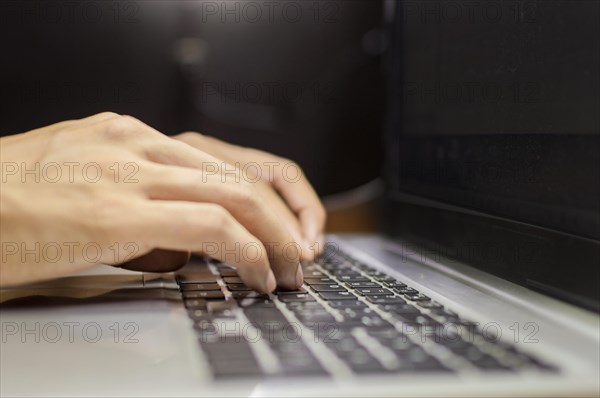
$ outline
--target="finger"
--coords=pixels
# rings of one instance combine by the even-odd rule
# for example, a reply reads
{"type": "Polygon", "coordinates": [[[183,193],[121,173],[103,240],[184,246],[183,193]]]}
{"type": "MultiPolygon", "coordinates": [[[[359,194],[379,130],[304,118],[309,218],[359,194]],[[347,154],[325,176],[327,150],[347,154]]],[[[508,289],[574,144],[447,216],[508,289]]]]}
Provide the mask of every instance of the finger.
{"type": "Polygon", "coordinates": [[[159,200],[177,200],[218,204],[222,206],[251,233],[259,239],[267,248],[271,266],[280,287],[288,289],[298,288],[302,282],[302,277],[299,265],[300,249],[269,203],[263,198],[254,185],[232,175],[227,176],[203,173],[194,169],[171,166],[157,166],[148,177],[149,184],[145,185],[144,189],[150,199],[159,200]]]}
{"type": "Polygon", "coordinates": [[[111,137],[116,140],[120,140],[126,142],[130,147],[134,146],[142,150],[142,155],[148,160],[155,163],[195,168],[201,170],[207,167],[212,171],[215,165],[220,165],[224,163],[222,160],[218,159],[211,155],[189,145],[166,136],[157,130],[134,118],[129,116],[120,116],[113,118],[107,118],[89,126],[90,128],[94,128],[96,132],[102,135],[111,137]]]}
{"type": "Polygon", "coordinates": [[[321,252],[324,244],[322,235],[326,219],[326,212],[319,198],[300,167],[294,162],[255,149],[245,148],[224,142],[218,139],[196,133],[188,132],[179,135],[175,138],[192,146],[201,148],[205,151],[219,158],[232,163],[238,162],[244,165],[249,163],[258,164],[261,168],[260,172],[263,179],[268,180],[281,195],[298,218],[301,225],[303,234],[308,244],[315,248],[317,253],[321,252]]]}
{"type": "Polygon", "coordinates": [[[314,248],[317,254],[321,252],[324,244],[322,235],[325,224],[326,216],[325,210],[313,188],[305,177],[301,169],[294,162],[289,162],[281,168],[282,172],[275,175],[272,182],[275,188],[285,200],[290,208],[298,216],[307,245],[314,248]],[[285,168],[289,166],[296,168],[298,174],[290,180],[285,174],[285,168]]]}
{"type": "Polygon", "coordinates": [[[88,117],[77,120],[67,121],[63,122],[67,128],[70,125],[76,125],[84,127],[89,126],[112,119],[118,118],[123,116],[113,112],[103,112],[88,117]]]}
{"type": "MultiPolygon", "coordinates": [[[[259,237],[264,244],[268,246],[272,269],[281,287],[293,290],[302,284],[302,274],[299,265],[299,257],[301,250],[289,244],[294,242],[289,233],[275,219],[272,211],[268,211],[263,204],[250,194],[248,189],[234,191],[219,189],[219,185],[226,186],[231,184],[213,184],[216,189],[201,189],[204,185],[198,176],[209,175],[220,178],[243,178],[236,168],[189,145],[166,137],[154,129],[131,117],[119,117],[94,125],[90,128],[98,129],[100,134],[107,135],[128,145],[135,147],[149,160],[174,167],[179,166],[180,171],[187,170],[189,177],[175,187],[169,187],[170,176],[166,175],[160,178],[152,198],[163,200],[183,200],[221,204],[226,203],[225,207],[248,228],[259,237]],[[204,174],[190,174],[191,169],[205,170],[204,174]],[[185,193],[194,193],[187,197],[185,193]],[[233,202],[230,198],[237,198],[233,202]]],[[[157,168],[151,175],[159,172],[162,168],[157,168]]],[[[240,186],[247,186],[250,184],[236,184],[240,186]]]]}
{"type": "Polygon", "coordinates": [[[275,278],[270,268],[266,250],[260,241],[249,232],[228,212],[223,207],[212,204],[203,204],[184,202],[154,201],[143,201],[130,210],[137,215],[129,224],[128,231],[152,247],[177,251],[192,251],[202,253],[236,267],[240,276],[249,287],[261,292],[272,292],[275,288],[275,278]]]}
{"type": "Polygon", "coordinates": [[[283,225],[288,231],[292,237],[301,248],[300,261],[306,261],[314,259],[313,248],[306,244],[306,241],[303,235],[300,224],[296,216],[292,212],[280,196],[269,186],[261,182],[256,184],[257,186],[268,205],[277,214],[283,225]]]}

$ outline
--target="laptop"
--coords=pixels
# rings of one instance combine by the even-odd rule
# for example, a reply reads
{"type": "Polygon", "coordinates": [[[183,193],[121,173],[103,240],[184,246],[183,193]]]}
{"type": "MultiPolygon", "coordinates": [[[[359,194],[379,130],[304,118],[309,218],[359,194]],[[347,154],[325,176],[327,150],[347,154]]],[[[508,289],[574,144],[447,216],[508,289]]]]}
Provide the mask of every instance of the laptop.
{"type": "Polygon", "coordinates": [[[387,128],[383,135],[388,153],[384,162],[386,186],[385,234],[329,235],[321,258],[302,264],[306,282],[300,290],[263,295],[250,291],[229,265],[200,255],[175,274],[136,273],[105,266],[43,284],[1,291],[0,395],[6,396],[586,396],[600,395],[600,288],[600,169],[599,80],[597,2],[386,2],[389,31],[387,128]]]}

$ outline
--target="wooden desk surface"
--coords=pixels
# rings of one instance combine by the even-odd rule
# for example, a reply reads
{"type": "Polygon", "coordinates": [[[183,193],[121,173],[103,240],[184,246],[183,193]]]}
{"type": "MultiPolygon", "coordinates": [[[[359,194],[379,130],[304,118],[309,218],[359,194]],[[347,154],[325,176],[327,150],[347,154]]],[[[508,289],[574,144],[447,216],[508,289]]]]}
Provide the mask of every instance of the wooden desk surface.
{"type": "Polygon", "coordinates": [[[341,233],[374,232],[380,232],[382,227],[381,216],[382,202],[380,198],[372,201],[366,202],[356,206],[342,209],[328,210],[328,217],[326,227],[327,233],[341,233]]]}

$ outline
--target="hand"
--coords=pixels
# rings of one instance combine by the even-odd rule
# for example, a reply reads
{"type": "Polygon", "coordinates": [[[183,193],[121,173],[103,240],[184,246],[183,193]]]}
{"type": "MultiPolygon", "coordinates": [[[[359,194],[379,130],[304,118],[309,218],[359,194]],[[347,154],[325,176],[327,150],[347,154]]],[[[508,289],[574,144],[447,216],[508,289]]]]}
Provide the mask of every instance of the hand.
{"type": "Polygon", "coordinates": [[[245,179],[254,184],[268,205],[277,215],[295,240],[301,247],[301,260],[311,260],[323,250],[324,243],[323,232],[326,216],[326,212],[317,195],[299,166],[290,160],[275,156],[266,152],[250,148],[246,148],[230,144],[212,137],[205,136],[195,132],[186,132],[174,137],[174,138],[212,155],[231,165],[228,169],[235,167],[241,170],[245,179]]]}
{"type": "MultiPolygon", "coordinates": [[[[120,264],[159,249],[183,252],[176,263],[168,264],[168,270],[148,266],[149,271],[169,271],[183,263],[189,251],[205,253],[235,266],[244,282],[258,291],[271,292],[277,285],[290,289],[297,288],[303,280],[299,265],[300,250],[292,250],[299,231],[288,232],[289,214],[299,213],[302,231],[320,234],[324,217],[321,205],[307,213],[321,213],[321,227],[308,227],[306,206],[292,198],[293,189],[280,187],[273,177],[273,185],[249,183],[242,170],[228,168],[223,160],[177,140],[171,139],[133,118],[104,112],[86,119],[64,122],[0,140],[0,153],[2,160],[2,188],[0,192],[2,249],[0,284],[8,286],[65,275],[99,263],[120,264]],[[288,213],[279,205],[289,203],[292,210],[288,213]],[[278,218],[282,213],[288,217],[285,226],[278,218]],[[282,191],[283,201],[270,186],[282,191]],[[273,202],[279,206],[275,213],[273,202]]],[[[222,151],[233,160],[233,152],[222,151]]]]}

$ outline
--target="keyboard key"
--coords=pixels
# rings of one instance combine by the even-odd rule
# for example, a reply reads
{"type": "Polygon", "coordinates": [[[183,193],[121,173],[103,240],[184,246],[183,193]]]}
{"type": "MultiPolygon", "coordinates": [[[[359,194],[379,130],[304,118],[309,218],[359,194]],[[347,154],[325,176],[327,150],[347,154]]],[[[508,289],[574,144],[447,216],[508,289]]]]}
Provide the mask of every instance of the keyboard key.
{"type": "Polygon", "coordinates": [[[294,308],[290,308],[291,311],[299,317],[306,316],[313,316],[329,314],[324,307],[318,308],[312,308],[296,307],[294,308]]]}
{"type": "Polygon", "coordinates": [[[335,328],[336,328],[343,331],[348,332],[355,328],[360,328],[364,327],[364,326],[363,322],[359,319],[345,319],[341,322],[339,322],[335,324],[335,328]]]}
{"type": "Polygon", "coordinates": [[[202,299],[184,299],[184,304],[186,308],[191,309],[202,309],[206,308],[207,302],[206,300],[202,299]]]}
{"type": "Polygon", "coordinates": [[[335,284],[333,285],[312,285],[311,287],[314,291],[319,292],[345,292],[348,290],[342,286],[335,284]]]}
{"type": "Polygon", "coordinates": [[[234,312],[238,305],[233,301],[213,301],[207,303],[207,309],[210,314],[214,317],[223,318],[234,318],[235,316],[234,312]]]}
{"type": "Polygon", "coordinates": [[[458,355],[463,355],[471,345],[471,344],[465,341],[457,335],[453,336],[449,336],[443,331],[436,337],[434,341],[439,344],[442,345],[453,352],[458,355]]]}
{"type": "Polygon", "coordinates": [[[368,278],[363,276],[360,276],[356,277],[343,279],[345,283],[364,282],[373,282],[368,278]]]}
{"type": "Polygon", "coordinates": [[[370,268],[364,271],[367,275],[372,276],[388,277],[389,276],[385,273],[374,268],[370,267],[368,267],[370,268]]]}
{"type": "Polygon", "coordinates": [[[302,341],[300,331],[287,336],[286,333],[280,333],[272,334],[271,336],[262,336],[262,341],[266,342],[273,351],[276,356],[305,355],[310,354],[310,352],[302,341]]]}
{"type": "Polygon", "coordinates": [[[325,264],[321,267],[330,272],[341,271],[353,271],[353,270],[350,264],[325,264]]]}
{"type": "Polygon", "coordinates": [[[360,301],[356,300],[331,300],[326,303],[330,306],[337,309],[350,308],[367,308],[366,304],[360,301]]]}
{"type": "Polygon", "coordinates": [[[177,275],[177,280],[179,284],[184,284],[191,283],[195,284],[208,283],[216,283],[217,276],[211,273],[207,272],[208,273],[194,274],[183,274],[177,275]]]}
{"type": "Polygon", "coordinates": [[[314,356],[309,352],[300,355],[296,353],[291,355],[283,355],[279,357],[281,372],[282,370],[283,375],[290,376],[299,375],[297,376],[308,375],[327,375],[326,371],[314,356]]]}
{"type": "Polygon", "coordinates": [[[345,291],[346,292],[325,292],[319,293],[319,297],[323,299],[328,301],[331,300],[357,300],[357,297],[349,292],[345,291]]]}
{"type": "Polygon", "coordinates": [[[404,295],[407,294],[416,294],[420,293],[416,290],[412,288],[408,287],[402,287],[400,288],[396,288],[392,289],[398,294],[404,295]]]}
{"type": "Polygon", "coordinates": [[[482,358],[476,360],[472,360],[471,363],[477,367],[485,371],[493,370],[496,371],[509,371],[510,368],[502,364],[495,358],[489,355],[485,354],[482,358]]]}
{"type": "Polygon", "coordinates": [[[394,314],[394,318],[404,323],[412,324],[427,325],[435,325],[439,324],[438,322],[429,317],[429,316],[417,313],[410,313],[400,312],[394,314]]]}
{"type": "Polygon", "coordinates": [[[286,290],[278,290],[275,294],[279,296],[289,295],[300,294],[308,294],[308,291],[303,287],[300,288],[300,289],[292,291],[286,290]]]}
{"type": "Polygon", "coordinates": [[[407,285],[394,279],[390,280],[392,281],[387,281],[384,283],[387,287],[392,288],[406,288],[407,286],[407,285]]]}
{"type": "Polygon", "coordinates": [[[395,283],[401,283],[394,278],[390,276],[385,276],[387,277],[375,277],[374,279],[378,282],[383,284],[388,287],[402,287],[400,286],[394,286],[395,283]]]}
{"type": "Polygon", "coordinates": [[[226,284],[242,284],[244,283],[242,279],[238,277],[224,277],[223,280],[226,284]]]}
{"type": "Polygon", "coordinates": [[[210,337],[211,341],[218,339],[217,331],[218,332],[217,326],[209,320],[202,319],[194,323],[194,328],[201,333],[203,337],[201,337],[200,341],[205,342],[209,340],[206,340],[210,337]]]}
{"type": "Polygon", "coordinates": [[[382,286],[375,282],[370,282],[362,281],[364,282],[358,281],[354,281],[356,282],[347,282],[344,284],[350,288],[379,288],[382,286]]]}
{"type": "Polygon", "coordinates": [[[268,327],[272,329],[280,329],[290,324],[289,323],[283,314],[275,307],[248,307],[244,309],[244,314],[253,325],[260,329],[268,327]]]}
{"type": "Polygon", "coordinates": [[[297,315],[298,319],[302,319],[310,317],[315,317],[329,315],[331,314],[323,307],[306,308],[304,307],[298,307],[290,309],[297,315]]]}
{"type": "MultiPolygon", "coordinates": [[[[373,309],[367,306],[362,306],[364,307],[348,307],[338,308],[338,310],[342,315],[349,314],[358,314],[367,315],[376,314],[377,312],[373,309]]],[[[361,303],[360,300],[359,303],[361,303]]]]}
{"type": "Polygon", "coordinates": [[[275,308],[275,304],[269,299],[251,298],[244,298],[237,301],[238,306],[244,308],[275,308]]]}
{"type": "Polygon", "coordinates": [[[233,335],[221,335],[216,338],[209,341],[200,340],[201,346],[210,363],[219,362],[223,362],[228,360],[237,361],[248,361],[254,359],[254,355],[249,343],[242,335],[233,335]]]}
{"type": "Polygon", "coordinates": [[[409,300],[412,301],[428,301],[432,300],[427,296],[423,294],[405,294],[404,297],[409,300]]]}
{"type": "Polygon", "coordinates": [[[463,357],[469,361],[474,365],[479,368],[483,370],[506,370],[510,369],[503,365],[494,358],[487,354],[482,352],[476,345],[469,344],[465,347],[458,348],[457,346],[450,348],[454,353],[463,357]]]}
{"type": "Polygon", "coordinates": [[[251,298],[258,299],[267,299],[270,297],[266,294],[264,294],[253,291],[233,291],[231,294],[234,299],[238,300],[251,298]]]}
{"type": "Polygon", "coordinates": [[[444,307],[441,304],[434,301],[421,301],[416,304],[419,306],[419,307],[432,310],[441,309],[444,307]]]}
{"type": "Polygon", "coordinates": [[[417,315],[422,314],[420,310],[417,308],[411,305],[407,304],[395,304],[391,309],[390,307],[389,312],[392,312],[398,314],[412,314],[417,315]]]}
{"type": "Polygon", "coordinates": [[[244,284],[227,284],[227,289],[230,291],[251,291],[253,290],[244,284]]]}
{"type": "Polygon", "coordinates": [[[379,361],[378,361],[370,354],[364,348],[360,348],[355,350],[348,355],[344,357],[346,364],[351,368],[353,372],[358,373],[367,373],[384,372],[385,370],[379,361]]]}
{"type": "Polygon", "coordinates": [[[316,309],[324,309],[324,308],[321,304],[321,303],[314,301],[310,301],[308,302],[290,302],[286,303],[287,308],[288,308],[293,311],[313,310],[316,309]]]}
{"type": "Polygon", "coordinates": [[[363,275],[358,272],[354,271],[350,272],[346,272],[338,273],[334,273],[334,276],[342,281],[345,281],[350,280],[354,278],[360,277],[363,275]]]}
{"type": "Polygon", "coordinates": [[[406,303],[406,301],[400,297],[392,295],[370,295],[364,297],[370,302],[376,304],[399,304],[406,303]]]}
{"type": "Polygon", "coordinates": [[[362,347],[358,342],[355,337],[350,335],[346,335],[338,339],[332,339],[323,341],[327,346],[330,349],[337,355],[341,357],[345,357],[347,356],[357,349],[362,347]]]}
{"type": "Polygon", "coordinates": [[[197,284],[195,283],[187,283],[181,285],[181,290],[184,291],[219,291],[221,290],[220,286],[216,283],[197,284]]]}
{"type": "Polygon", "coordinates": [[[328,314],[321,314],[313,316],[307,315],[297,315],[298,319],[306,326],[310,328],[317,326],[317,324],[322,325],[336,325],[336,319],[332,315],[327,313],[328,314]]]}
{"type": "Polygon", "coordinates": [[[244,378],[258,378],[262,376],[262,371],[256,360],[252,359],[253,360],[239,361],[214,361],[210,364],[214,379],[222,380],[244,378]]]}
{"type": "Polygon", "coordinates": [[[204,299],[208,300],[215,299],[225,299],[224,295],[222,291],[185,291],[181,294],[183,294],[184,299],[204,299]]]}
{"type": "Polygon", "coordinates": [[[371,316],[364,316],[359,319],[366,329],[367,328],[393,327],[390,323],[382,318],[378,315],[375,315],[371,316]]]}
{"type": "Polygon", "coordinates": [[[212,318],[208,310],[206,309],[196,309],[194,310],[190,310],[189,309],[188,314],[191,319],[195,321],[206,320],[211,320],[212,318]]]}
{"type": "Polygon", "coordinates": [[[336,284],[335,280],[332,279],[328,277],[320,277],[314,278],[306,277],[304,280],[305,283],[311,286],[314,285],[325,285],[336,284]]]}
{"type": "Polygon", "coordinates": [[[356,290],[360,295],[367,296],[392,295],[393,295],[392,291],[382,288],[357,288],[356,290]]]}
{"type": "Polygon", "coordinates": [[[368,330],[367,333],[372,337],[376,339],[381,342],[385,342],[390,341],[403,335],[400,332],[395,329],[390,329],[380,330],[374,329],[372,330],[368,330]]]}
{"type": "Polygon", "coordinates": [[[294,302],[303,302],[316,301],[315,298],[310,295],[306,294],[290,294],[292,295],[288,295],[278,296],[278,297],[280,301],[285,303],[294,302]]]}
{"type": "Polygon", "coordinates": [[[406,370],[421,372],[452,372],[452,370],[445,367],[435,358],[418,349],[414,349],[409,351],[408,350],[408,355],[404,354],[398,357],[398,369],[394,369],[400,371],[406,370]]]}
{"type": "Polygon", "coordinates": [[[245,375],[261,375],[260,368],[248,343],[242,336],[219,336],[216,340],[204,341],[201,338],[201,346],[208,360],[215,377],[229,377],[245,375]]]}

